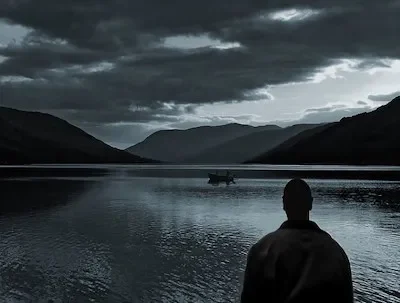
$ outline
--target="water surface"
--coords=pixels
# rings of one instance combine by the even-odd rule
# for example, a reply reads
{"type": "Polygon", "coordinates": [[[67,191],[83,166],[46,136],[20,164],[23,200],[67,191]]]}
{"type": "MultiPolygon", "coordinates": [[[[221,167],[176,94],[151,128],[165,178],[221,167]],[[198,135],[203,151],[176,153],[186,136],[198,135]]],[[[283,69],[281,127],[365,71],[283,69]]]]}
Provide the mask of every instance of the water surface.
{"type": "MultiPolygon", "coordinates": [[[[288,179],[240,179],[236,185],[210,186],[204,178],[176,178],[142,177],[117,169],[105,174],[85,173],[51,176],[34,175],[15,177],[0,181],[2,213],[0,217],[0,296],[3,300],[54,302],[238,302],[247,252],[250,246],[263,235],[276,229],[285,219],[281,204],[282,190],[288,179]]],[[[399,284],[400,280],[400,183],[387,181],[321,180],[308,180],[314,191],[315,201],[312,218],[344,247],[352,264],[356,302],[400,302],[399,284]]]]}

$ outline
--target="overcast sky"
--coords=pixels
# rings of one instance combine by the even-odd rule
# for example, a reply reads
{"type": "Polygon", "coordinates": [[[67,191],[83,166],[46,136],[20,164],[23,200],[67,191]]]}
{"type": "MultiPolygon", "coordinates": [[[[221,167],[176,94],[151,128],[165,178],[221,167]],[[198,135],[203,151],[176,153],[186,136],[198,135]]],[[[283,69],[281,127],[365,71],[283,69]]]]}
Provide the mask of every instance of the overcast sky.
{"type": "Polygon", "coordinates": [[[153,0],[3,0],[0,9],[0,76],[4,98],[1,105],[22,109],[49,112],[67,120],[112,145],[123,148],[138,142],[155,130],[169,128],[187,128],[200,125],[218,125],[233,122],[256,125],[272,123],[287,125],[296,123],[332,121],[361,112],[368,111],[389,101],[400,94],[400,46],[398,38],[400,27],[400,0],[270,0],[179,0],[173,1],[153,0]]]}

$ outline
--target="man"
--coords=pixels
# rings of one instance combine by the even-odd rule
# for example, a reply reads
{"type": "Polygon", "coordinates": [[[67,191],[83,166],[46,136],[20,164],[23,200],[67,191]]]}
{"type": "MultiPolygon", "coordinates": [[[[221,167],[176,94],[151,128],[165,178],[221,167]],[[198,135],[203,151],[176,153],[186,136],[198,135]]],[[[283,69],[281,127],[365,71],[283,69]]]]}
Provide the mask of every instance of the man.
{"type": "Polygon", "coordinates": [[[283,208],[286,213],[288,220],[284,222],[278,230],[267,235],[251,248],[248,257],[243,288],[241,296],[241,303],[255,302],[280,303],[316,302],[321,303],[329,302],[342,303],[353,302],[353,291],[351,271],[349,261],[346,254],[339,244],[327,233],[319,228],[317,224],[310,220],[309,216],[313,200],[310,188],[306,182],[300,179],[293,179],[285,186],[283,198],[283,208]]]}

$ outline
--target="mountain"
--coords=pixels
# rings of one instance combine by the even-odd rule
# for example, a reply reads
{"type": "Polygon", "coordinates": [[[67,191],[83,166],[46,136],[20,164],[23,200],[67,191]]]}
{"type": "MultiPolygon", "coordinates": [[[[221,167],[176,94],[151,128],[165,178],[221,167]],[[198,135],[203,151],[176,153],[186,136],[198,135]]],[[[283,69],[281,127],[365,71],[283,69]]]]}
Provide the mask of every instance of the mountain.
{"type": "Polygon", "coordinates": [[[204,126],[183,130],[163,130],[154,133],[141,142],[127,149],[131,153],[144,157],[169,162],[181,162],[206,150],[234,139],[248,134],[266,130],[280,129],[280,127],[275,125],[269,125],[256,127],[233,123],[220,126],[204,126]]]}
{"type": "Polygon", "coordinates": [[[256,157],[248,158],[249,160],[244,161],[245,164],[250,164],[263,163],[264,159],[273,155],[276,157],[292,147],[299,142],[320,132],[329,127],[335,123],[329,123],[317,125],[313,128],[302,131],[295,135],[289,138],[285,141],[273,148],[257,155],[256,157]]]}
{"type": "Polygon", "coordinates": [[[48,114],[36,112],[28,112],[4,107],[0,107],[0,163],[18,164],[27,163],[127,163],[148,162],[149,160],[139,157],[109,146],[78,128],[61,119],[48,114]]]}
{"type": "Polygon", "coordinates": [[[279,164],[336,164],[359,165],[400,165],[400,137],[399,133],[400,127],[400,96],[387,104],[369,113],[363,113],[352,117],[344,118],[339,122],[331,124],[309,131],[310,133],[302,133],[297,137],[293,138],[267,153],[251,161],[252,163],[279,164]]]}
{"type": "Polygon", "coordinates": [[[285,128],[268,129],[266,130],[254,132],[228,141],[213,147],[209,148],[193,157],[185,159],[185,162],[192,163],[216,163],[220,164],[241,163],[249,159],[251,159],[277,146],[286,140],[304,131],[317,127],[317,124],[301,124],[285,128]]]}

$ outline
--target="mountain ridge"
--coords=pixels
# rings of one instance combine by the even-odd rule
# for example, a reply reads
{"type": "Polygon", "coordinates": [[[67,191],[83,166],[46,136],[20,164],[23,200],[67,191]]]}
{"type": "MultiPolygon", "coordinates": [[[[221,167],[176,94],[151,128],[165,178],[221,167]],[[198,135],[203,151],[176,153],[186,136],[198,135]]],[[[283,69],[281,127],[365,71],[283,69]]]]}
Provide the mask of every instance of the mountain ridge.
{"type": "Polygon", "coordinates": [[[233,139],[208,149],[191,158],[185,160],[185,163],[208,164],[230,164],[241,163],[250,158],[254,157],[275,147],[289,138],[305,130],[314,128],[320,124],[298,124],[289,127],[276,129],[271,129],[260,131],[256,131],[233,139]]]}
{"type": "Polygon", "coordinates": [[[230,140],[253,132],[262,131],[268,129],[280,129],[280,127],[275,125],[253,126],[233,123],[217,126],[203,126],[181,130],[161,130],[154,133],[141,142],[125,150],[143,157],[151,158],[167,162],[181,162],[185,159],[195,155],[202,151],[230,140]]]}
{"type": "Polygon", "coordinates": [[[24,111],[6,107],[0,107],[0,127],[2,131],[0,134],[0,154],[2,163],[19,163],[23,164],[36,163],[133,163],[155,162],[154,161],[130,154],[110,146],[79,128],[64,120],[55,116],[45,113],[29,111],[24,111]]]}
{"type": "Polygon", "coordinates": [[[400,160],[398,156],[400,153],[400,137],[399,133],[400,125],[400,96],[395,98],[389,103],[378,108],[371,112],[366,112],[350,117],[343,118],[338,122],[332,124],[318,132],[305,137],[290,145],[284,146],[280,146],[261,156],[246,163],[277,164],[331,164],[354,165],[400,165],[400,160]]]}

